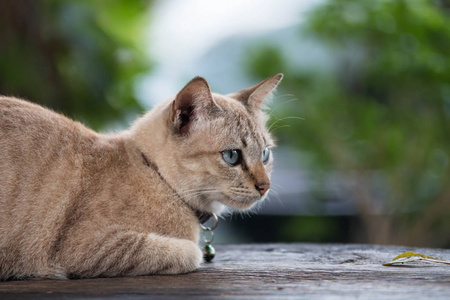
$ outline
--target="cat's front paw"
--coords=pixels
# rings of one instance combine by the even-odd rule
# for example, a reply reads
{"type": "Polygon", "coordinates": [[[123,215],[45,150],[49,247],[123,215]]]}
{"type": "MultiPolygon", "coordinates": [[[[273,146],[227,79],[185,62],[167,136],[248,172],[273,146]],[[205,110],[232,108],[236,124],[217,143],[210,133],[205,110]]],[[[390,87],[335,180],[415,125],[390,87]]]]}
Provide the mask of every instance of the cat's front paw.
{"type": "Polygon", "coordinates": [[[172,261],[168,263],[170,267],[160,272],[162,274],[175,274],[186,273],[194,271],[198,269],[203,259],[203,255],[200,249],[197,244],[191,241],[182,239],[175,239],[173,243],[173,248],[171,249],[172,255],[170,255],[172,261]]]}

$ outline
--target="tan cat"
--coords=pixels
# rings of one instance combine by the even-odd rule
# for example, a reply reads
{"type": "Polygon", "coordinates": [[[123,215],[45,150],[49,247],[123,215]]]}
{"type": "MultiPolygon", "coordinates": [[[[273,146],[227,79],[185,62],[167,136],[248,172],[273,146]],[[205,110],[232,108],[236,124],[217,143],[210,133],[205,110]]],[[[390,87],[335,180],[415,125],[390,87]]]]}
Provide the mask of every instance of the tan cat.
{"type": "Polygon", "coordinates": [[[277,74],[252,87],[226,96],[212,93],[205,79],[196,76],[175,97],[165,101],[136,121],[130,130],[113,135],[103,135],[86,128],[81,124],[40,106],[14,98],[0,97],[0,279],[19,278],[81,278],[105,276],[130,276],[150,274],[172,274],[189,272],[198,268],[202,260],[202,254],[197,244],[199,233],[199,213],[220,213],[225,205],[237,209],[247,209],[266,196],[270,185],[269,177],[272,165],[270,149],[274,144],[265,126],[266,117],[260,110],[261,104],[281,80],[283,74],[277,74]]]}

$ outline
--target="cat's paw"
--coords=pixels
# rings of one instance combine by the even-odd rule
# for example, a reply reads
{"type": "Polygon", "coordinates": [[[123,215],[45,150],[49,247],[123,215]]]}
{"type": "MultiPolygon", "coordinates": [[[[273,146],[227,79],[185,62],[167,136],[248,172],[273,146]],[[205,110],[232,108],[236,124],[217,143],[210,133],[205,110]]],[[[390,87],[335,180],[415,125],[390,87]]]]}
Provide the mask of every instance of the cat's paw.
{"type": "Polygon", "coordinates": [[[163,274],[175,274],[186,273],[194,271],[199,268],[203,258],[202,252],[197,244],[191,241],[182,239],[173,239],[171,253],[173,255],[167,256],[171,261],[167,264],[170,266],[159,273],[163,274]]]}

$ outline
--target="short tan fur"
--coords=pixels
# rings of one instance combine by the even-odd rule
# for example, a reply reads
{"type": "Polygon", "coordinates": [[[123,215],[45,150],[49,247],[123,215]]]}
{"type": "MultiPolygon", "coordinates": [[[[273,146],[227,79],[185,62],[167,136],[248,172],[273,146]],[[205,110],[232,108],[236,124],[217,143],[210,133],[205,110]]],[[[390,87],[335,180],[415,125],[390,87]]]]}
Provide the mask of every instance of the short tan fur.
{"type": "Polygon", "coordinates": [[[199,236],[199,222],[195,212],[221,213],[225,206],[240,210],[248,209],[267,195],[273,159],[263,162],[261,156],[266,146],[272,147],[273,140],[265,126],[266,116],[260,109],[263,102],[279,83],[283,74],[277,74],[254,86],[229,95],[211,93],[208,83],[201,77],[194,78],[175,96],[163,102],[137,120],[129,130],[111,135],[99,134],[74,121],[43,107],[19,99],[0,96],[0,279],[21,278],[56,279],[186,273],[197,269],[202,261],[202,254],[197,244],[199,236]],[[233,166],[225,161],[223,151],[239,149],[239,162],[233,166]]]}

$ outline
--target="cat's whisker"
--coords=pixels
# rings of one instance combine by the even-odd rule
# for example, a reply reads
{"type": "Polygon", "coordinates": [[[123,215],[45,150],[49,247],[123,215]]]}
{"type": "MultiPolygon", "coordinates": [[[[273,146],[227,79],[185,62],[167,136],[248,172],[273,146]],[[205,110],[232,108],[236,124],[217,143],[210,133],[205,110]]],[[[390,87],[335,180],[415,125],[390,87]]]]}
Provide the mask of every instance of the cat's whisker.
{"type": "Polygon", "coordinates": [[[219,190],[215,191],[210,191],[194,192],[182,195],[185,197],[189,197],[201,195],[206,194],[217,193],[221,193],[221,191],[219,190]]]}
{"type": "Polygon", "coordinates": [[[233,191],[236,191],[249,192],[249,189],[245,188],[236,188],[230,187],[229,189],[233,191]]]}
{"type": "Polygon", "coordinates": [[[277,101],[281,103],[279,103],[274,109],[272,109],[269,115],[269,118],[271,118],[279,108],[294,101],[298,101],[300,99],[296,98],[294,96],[293,94],[286,94],[279,97],[278,97],[277,101]],[[294,99],[286,100],[281,102],[280,101],[281,100],[279,99],[283,97],[294,97],[294,99]]]}
{"type": "Polygon", "coordinates": [[[235,188],[231,187],[228,189],[232,192],[235,192],[248,194],[252,194],[252,191],[247,188],[235,188]]]}
{"type": "Polygon", "coordinates": [[[221,190],[217,189],[215,190],[209,190],[196,192],[192,192],[184,194],[183,195],[184,198],[188,198],[192,200],[195,196],[203,195],[207,194],[211,194],[218,193],[216,194],[224,193],[221,190]]]}
{"type": "Polygon", "coordinates": [[[240,211],[240,214],[242,218],[246,217],[250,218],[253,216],[251,215],[255,213],[255,211],[253,209],[255,208],[253,207],[245,211],[240,211]]]}
{"type": "MultiPolygon", "coordinates": [[[[275,183],[271,185],[273,185],[273,187],[268,191],[271,193],[276,194],[273,196],[276,196],[280,202],[281,204],[281,200],[279,196],[280,194],[277,189],[282,189],[283,187],[279,184],[275,183]]],[[[270,196],[270,195],[271,194],[267,195],[270,196]]]]}
{"type": "Polygon", "coordinates": [[[279,126],[270,131],[272,133],[281,128],[289,127],[292,125],[282,125],[280,126],[279,126]]]}
{"type": "Polygon", "coordinates": [[[278,189],[278,188],[282,189],[283,187],[281,184],[277,183],[272,183],[272,185],[273,187],[278,189]]]}
{"type": "Polygon", "coordinates": [[[276,125],[278,123],[282,121],[291,119],[298,120],[305,120],[305,119],[301,117],[291,116],[286,116],[288,117],[284,117],[280,119],[278,119],[271,124],[268,129],[269,132],[271,132],[272,127],[276,125]]]}
{"type": "Polygon", "coordinates": [[[188,193],[195,192],[199,192],[211,190],[216,190],[218,189],[210,188],[207,188],[203,189],[194,189],[188,190],[177,192],[173,191],[175,192],[164,194],[160,194],[163,196],[179,196],[184,195],[188,193]]]}
{"type": "Polygon", "coordinates": [[[177,193],[180,195],[188,194],[192,192],[203,192],[212,191],[216,191],[219,189],[215,188],[206,188],[202,189],[198,189],[184,190],[177,193]]]}
{"type": "MultiPolygon", "coordinates": [[[[208,189],[195,189],[179,192],[180,193],[176,192],[166,194],[162,194],[160,195],[166,197],[177,196],[183,198],[191,198],[194,196],[203,195],[201,194],[215,192],[220,192],[220,190],[211,188],[206,188],[208,189]]],[[[185,202],[185,201],[182,201],[179,206],[189,205],[185,202]]]]}
{"type": "Polygon", "coordinates": [[[195,190],[195,189],[187,191],[182,192],[179,194],[186,194],[202,192],[219,192],[222,190],[217,188],[212,188],[210,189],[199,189],[195,190]]]}
{"type": "Polygon", "coordinates": [[[254,197],[256,196],[251,197],[253,196],[246,194],[242,194],[234,193],[233,196],[243,200],[243,201],[247,201],[254,200],[254,197]]]}
{"type": "Polygon", "coordinates": [[[272,195],[276,198],[274,199],[277,199],[280,204],[280,205],[284,206],[283,202],[282,202],[278,192],[275,190],[271,189],[270,191],[269,189],[269,195],[268,193],[267,200],[269,200],[269,201],[273,198],[271,197],[272,195]]]}
{"type": "Polygon", "coordinates": [[[278,191],[274,189],[270,189],[272,190],[269,190],[269,192],[268,196],[272,196],[272,194],[278,198],[279,200],[279,195],[280,195],[278,191]]]}

